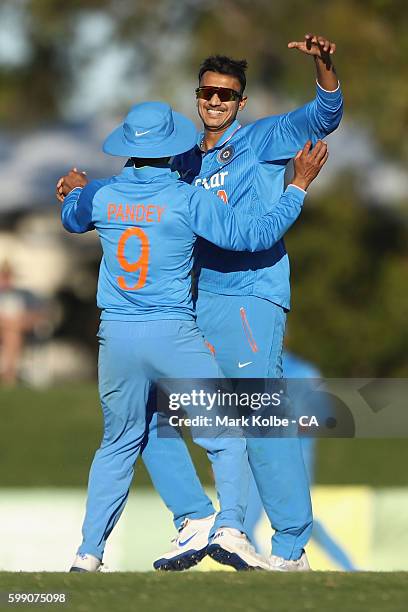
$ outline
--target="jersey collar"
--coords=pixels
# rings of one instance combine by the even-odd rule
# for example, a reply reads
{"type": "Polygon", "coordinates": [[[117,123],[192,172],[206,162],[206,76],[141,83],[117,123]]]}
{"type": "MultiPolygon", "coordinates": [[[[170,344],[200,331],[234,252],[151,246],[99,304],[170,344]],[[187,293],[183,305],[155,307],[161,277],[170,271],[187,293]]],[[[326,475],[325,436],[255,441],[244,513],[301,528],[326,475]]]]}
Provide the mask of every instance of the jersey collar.
{"type": "MultiPolygon", "coordinates": [[[[222,147],[230,140],[237,130],[241,128],[241,125],[236,118],[233,123],[229,127],[214,147],[206,152],[208,152],[214,149],[218,149],[222,147]]],[[[202,131],[198,137],[197,144],[199,148],[204,136],[204,131],[202,131]]]]}
{"type": "Polygon", "coordinates": [[[131,165],[126,165],[122,171],[121,176],[135,180],[138,182],[151,182],[159,180],[179,179],[179,173],[172,171],[170,167],[166,167],[160,168],[152,166],[145,166],[140,168],[136,168],[131,165]]]}

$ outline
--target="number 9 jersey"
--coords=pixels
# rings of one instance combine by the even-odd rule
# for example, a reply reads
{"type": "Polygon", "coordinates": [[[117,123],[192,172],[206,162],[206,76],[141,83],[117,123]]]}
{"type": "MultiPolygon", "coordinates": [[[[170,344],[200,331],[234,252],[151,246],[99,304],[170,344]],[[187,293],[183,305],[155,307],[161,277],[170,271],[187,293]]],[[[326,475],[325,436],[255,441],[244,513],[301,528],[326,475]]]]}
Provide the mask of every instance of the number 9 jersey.
{"type": "Polygon", "coordinates": [[[142,168],[126,166],[120,175],[93,181],[83,189],[75,188],[65,197],[61,214],[63,226],[70,232],[81,233],[96,229],[101,241],[103,252],[98,284],[97,304],[102,311],[101,320],[141,321],[160,319],[188,320],[194,318],[191,294],[190,276],[194,243],[198,235],[224,249],[242,251],[256,251],[271,248],[284,234],[300,214],[305,194],[303,190],[290,185],[267,214],[257,217],[241,213],[225,204],[219,197],[198,187],[194,187],[179,180],[179,175],[168,167],[147,166],[142,168]]]}

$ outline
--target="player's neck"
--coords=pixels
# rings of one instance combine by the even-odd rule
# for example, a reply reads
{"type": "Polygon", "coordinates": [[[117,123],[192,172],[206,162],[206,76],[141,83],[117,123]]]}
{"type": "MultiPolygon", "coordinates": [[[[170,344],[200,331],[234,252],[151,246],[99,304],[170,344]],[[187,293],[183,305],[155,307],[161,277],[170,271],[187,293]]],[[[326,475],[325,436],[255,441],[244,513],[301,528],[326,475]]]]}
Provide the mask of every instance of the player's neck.
{"type": "Polygon", "coordinates": [[[201,142],[200,147],[202,151],[207,151],[215,147],[224,134],[228,130],[230,126],[228,126],[221,130],[216,132],[209,130],[205,128],[203,138],[201,142]]]}

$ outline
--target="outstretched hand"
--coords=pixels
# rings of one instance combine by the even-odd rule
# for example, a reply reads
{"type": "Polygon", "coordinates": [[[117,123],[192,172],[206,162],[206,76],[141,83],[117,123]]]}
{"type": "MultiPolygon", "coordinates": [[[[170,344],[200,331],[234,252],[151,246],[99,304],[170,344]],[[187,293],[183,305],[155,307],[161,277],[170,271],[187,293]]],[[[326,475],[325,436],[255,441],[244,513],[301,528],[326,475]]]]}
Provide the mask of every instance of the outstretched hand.
{"type": "Polygon", "coordinates": [[[330,56],[334,54],[336,50],[336,44],[321,36],[309,33],[305,35],[305,36],[303,41],[292,41],[288,43],[288,48],[292,49],[295,48],[304,53],[310,55],[320,58],[326,63],[330,60],[330,56]]]}
{"type": "Polygon", "coordinates": [[[311,183],[318,175],[321,169],[328,159],[328,149],[327,144],[319,139],[312,149],[312,142],[308,140],[302,150],[298,151],[294,159],[294,177],[291,183],[305,190],[308,188],[311,183]]]}
{"type": "Polygon", "coordinates": [[[56,188],[56,196],[59,202],[63,202],[66,196],[70,191],[76,187],[83,187],[89,182],[86,176],[86,172],[82,171],[78,171],[77,168],[73,168],[68,174],[63,176],[57,181],[56,188]]]}

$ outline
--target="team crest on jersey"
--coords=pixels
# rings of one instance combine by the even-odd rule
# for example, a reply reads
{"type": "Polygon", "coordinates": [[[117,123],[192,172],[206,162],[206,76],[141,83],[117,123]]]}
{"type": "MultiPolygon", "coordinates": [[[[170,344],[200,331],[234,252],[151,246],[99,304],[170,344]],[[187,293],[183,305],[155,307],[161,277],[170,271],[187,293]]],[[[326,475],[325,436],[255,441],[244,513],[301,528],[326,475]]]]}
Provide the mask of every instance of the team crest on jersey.
{"type": "Polygon", "coordinates": [[[234,154],[235,151],[233,146],[229,145],[221,150],[218,155],[216,160],[220,163],[225,163],[229,162],[232,158],[234,154]]]}

